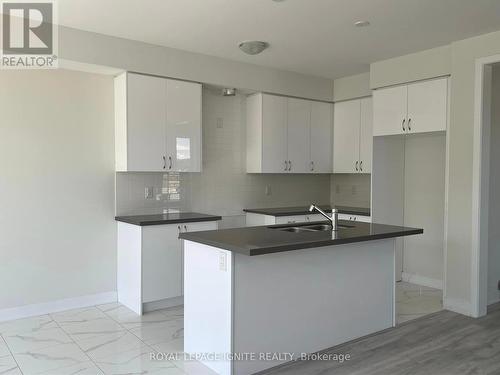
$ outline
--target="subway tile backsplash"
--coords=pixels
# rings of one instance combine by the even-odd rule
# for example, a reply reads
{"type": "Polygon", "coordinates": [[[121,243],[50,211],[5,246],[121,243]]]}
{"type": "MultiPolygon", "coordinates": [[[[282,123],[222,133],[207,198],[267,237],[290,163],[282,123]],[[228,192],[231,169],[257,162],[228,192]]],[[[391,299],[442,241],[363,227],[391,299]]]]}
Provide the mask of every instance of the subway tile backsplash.
{"type": "Polygon", "coordinates": [[[138,173],[124,172],[116,173],[116,211],[118,215],[147,214],[161,213],[167,210],[195,211],[223,216],[222,227],[244,226],[243,208],[292,206],[307,205],[312,202],[323,204],[333,202],[337,204],[369,206],[369,178],[357,175],[355,179],[337,180],[341,187],[339,194],[334,194],[334,177],[344,175],[266,174],[246,174],[246,159],[245,96],[224,97],[217,91],[203,89],[203,171],[199,173],[138,173]],[[346,186],[354,180],[358,190],[355,197],[345,193],[346,186]],[[149,187],[153,187],[153,199],[145,199],[145,189],[149,187]],[[360,204],[349,204],[355,202],[360,204]]]}

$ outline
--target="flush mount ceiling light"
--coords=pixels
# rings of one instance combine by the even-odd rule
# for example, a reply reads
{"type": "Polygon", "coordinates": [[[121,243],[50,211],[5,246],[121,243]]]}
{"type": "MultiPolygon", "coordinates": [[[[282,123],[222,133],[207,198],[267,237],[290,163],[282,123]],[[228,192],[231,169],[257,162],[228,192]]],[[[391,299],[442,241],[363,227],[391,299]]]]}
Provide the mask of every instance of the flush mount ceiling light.
{"type": "Polygon", "coordinates": [[[366,27],[370,25],[370,22],[365,20],[359,20],[361,21],[357,21],[353,24],[357,27],[366,27]]]}
{"type": "Polygon", "coordinates": [[[238,47],[245,53],[251,55],[255,55],[260,53],[269,47],[269,43],[262,41],[243,41],[238,44],[238,47]]]}
{"type": "Polygon", "coordinates": [[[236,94],[236,89],[234,88],[223,88],[222,93],[223,96],[235,96],[236,94]]]}

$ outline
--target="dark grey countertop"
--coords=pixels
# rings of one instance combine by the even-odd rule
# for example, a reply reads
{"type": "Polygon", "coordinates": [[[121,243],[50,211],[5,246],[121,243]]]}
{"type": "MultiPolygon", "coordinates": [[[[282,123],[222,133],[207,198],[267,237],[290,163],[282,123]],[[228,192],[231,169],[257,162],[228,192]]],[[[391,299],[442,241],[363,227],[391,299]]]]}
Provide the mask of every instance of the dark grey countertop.
{"type": "MultiPolygon", "coordinates": [[[[309,212],[309,207],[303,206],[297,207],[285,207],[269,208],[247,209],[242,210],[245,212],[260,214],[279,217],[280,216],[302,215],[318,213],[316,212],[313,213],[309,212]]],[[[334,207],[338,209],[340,214],[357,215],[366,216],[370,216],[370,208],[355,207],[336,205],[334,207]]],[[[332,205],[318,205],[321,209],[326,211],[332,209],[332,205]]]]}
{"type": "MultiPolygon", "coordinates": [[[[423,233],[423,229],[377,224],[339,220],[339,225],[348,226],[348,228],[341,228],[337,231],[297,232],[290,232],[279,230],[278,228],[294,226],[305,226],[315,224],[309,223],[250,227],[208,231],[181,233],[179,237],[183,239],[251,256],[295,250],[360,242],[414,235],[423,233]]],[[[328,222],[316,222],[319,224],[328,222]]]]}
{"type": "Polygon", "coordinates": [[[120,216],[116,216],[114,220],[118,221],[140,226],[159,225],[165,224],[186,223],[192,222],[215,221],[223,219],[219,216],[217,216],[192,212],[185,212],[181,213],[158,214],[154,215],[142,215],[120,216]]]}

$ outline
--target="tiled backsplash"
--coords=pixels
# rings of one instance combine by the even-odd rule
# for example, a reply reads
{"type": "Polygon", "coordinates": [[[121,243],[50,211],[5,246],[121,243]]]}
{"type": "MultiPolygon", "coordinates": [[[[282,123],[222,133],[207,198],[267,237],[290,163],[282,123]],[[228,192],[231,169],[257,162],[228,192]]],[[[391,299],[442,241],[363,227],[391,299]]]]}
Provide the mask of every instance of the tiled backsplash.
{"type": "Polygon", "coordinates": [[[359,207],[370,207],[371,197],[371,175],[367,174],[336,174],[331,176],[331,200],[334,204],[341,205],[359,207]]]}
{"type": "Polygon", "coordinates": [[[233,226],[244,225],[243,208],[260,207],[307,205],[312,202],[322,204],[330,202],[330,175],[310,175],[246,174],[246,159],[245,96],[223,97],[220,93],[205,89],[203,93],[203,171],[199,173],[116,173],[116,210],[118,215],[145,213],[161,213],[164,209],[177,210],[189,210],[221,215],[225,219],[222,226],[233,226]],[[145,190],[148,186],[154,189],[153,199],[145,199],[145,190]]]}

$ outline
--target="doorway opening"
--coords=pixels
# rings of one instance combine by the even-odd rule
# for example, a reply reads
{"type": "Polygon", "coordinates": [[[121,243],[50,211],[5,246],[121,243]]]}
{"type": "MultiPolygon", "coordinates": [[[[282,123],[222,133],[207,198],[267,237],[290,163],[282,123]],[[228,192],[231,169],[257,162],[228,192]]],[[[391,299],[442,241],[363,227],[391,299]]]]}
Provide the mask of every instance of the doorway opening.
{"type": "Polygon", "coordinates": [[[498,227],[500,223],[500,170],[500,55],[480,59],[476,60],[476,73],[474,135],[473,216],[472,271],[472,291],[473,307],[472,316],[477,317],[487,315],[489,305],[500,303],[500,231],[498,227]]]}

